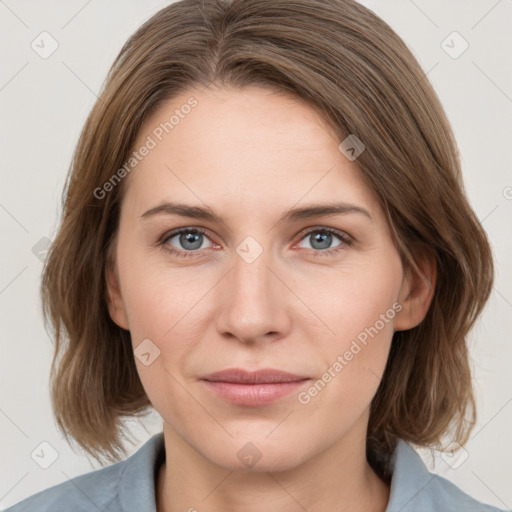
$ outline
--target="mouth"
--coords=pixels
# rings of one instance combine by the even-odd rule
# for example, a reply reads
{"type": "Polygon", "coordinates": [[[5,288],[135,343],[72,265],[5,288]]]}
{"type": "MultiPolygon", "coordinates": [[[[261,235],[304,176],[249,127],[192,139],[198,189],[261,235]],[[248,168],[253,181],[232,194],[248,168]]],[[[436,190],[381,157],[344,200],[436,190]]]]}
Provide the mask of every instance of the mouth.
{"type": "Polygon", "coordinates": [[[236,405],[257,406],[268,404],[276,401],[297,390],[311,379],[307,377],[273,369],[264,369],[252,372],[236,368],[213,373],[201,378],[207,389],[215,395],[236,405]]]}

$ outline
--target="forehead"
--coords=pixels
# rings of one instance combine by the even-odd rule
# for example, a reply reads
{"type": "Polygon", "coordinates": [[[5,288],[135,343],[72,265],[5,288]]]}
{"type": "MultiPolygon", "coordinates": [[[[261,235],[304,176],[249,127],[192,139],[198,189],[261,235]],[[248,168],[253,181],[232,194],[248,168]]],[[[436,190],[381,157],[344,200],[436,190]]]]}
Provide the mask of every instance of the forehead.
{"type": "Polygon", "coordinates": [[[299,98],[258,87],[247,87],[243,89],[208,89],[201,91],[191,89],[162,104],[142,125],[134,145],[135,150],[146,145],[151,147],[130,174],[125,200],[137,203],[138,210],[151,207],[158,199],[199,200],[206,203],[214,203],[225,209],[228,203],[232,208],[257,209],[271,205],[281,205],[285,209],[302,200],[319,201],[356,200],[367,204],[375,202],[375,198],[364,182],[355,162],[349,160],[337,147],[341,141],[333,126],[320,115],[317,109],[299,98]]]}

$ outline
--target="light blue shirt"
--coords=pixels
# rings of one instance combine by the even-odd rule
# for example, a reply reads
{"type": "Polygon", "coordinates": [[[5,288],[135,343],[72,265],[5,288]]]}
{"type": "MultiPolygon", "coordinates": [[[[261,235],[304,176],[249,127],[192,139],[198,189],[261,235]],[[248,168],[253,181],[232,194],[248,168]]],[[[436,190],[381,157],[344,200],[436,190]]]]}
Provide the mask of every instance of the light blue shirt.
{"type": "MultiPolygon", "coordinates": [[[[133,454],[125,460],[106,467],[79,476],[31,496],[9,508],[7,512],[156,512],[155,497],[155,483],[158,469],[165,458],[164,436],[162,431],[151,438],[133,454]]],[[[500,509],[480,502],[474,499],[443,477],[430,473],[416,451],[403,440],[399,440],[392,461],[393,469],[390,492],[390,500],[385,512],[505,512],[500,509]]],[[[202,508],[197,504],[197,510],[202,508]]]]}

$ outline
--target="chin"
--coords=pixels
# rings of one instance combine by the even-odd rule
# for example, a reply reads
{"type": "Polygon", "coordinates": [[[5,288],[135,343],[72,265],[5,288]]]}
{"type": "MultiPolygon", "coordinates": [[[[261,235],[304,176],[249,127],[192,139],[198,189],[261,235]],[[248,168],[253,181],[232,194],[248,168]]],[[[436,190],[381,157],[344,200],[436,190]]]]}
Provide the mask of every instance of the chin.
{"type": "MultiPolygon", "coordinates": [[[[309,457],[303,451],[299,451],[297,446],[291,444],[286,445],[281,441],[277,442],[270,442],[266,439],[250,441],[246,436],[244,440],[231,440],[220,453],[218,450],[211,452],[211,446],[205,447],[209,453],[202,451],[203,455],[213,463],[228,470],[239,472],[273,472],[290,470],[298,466],[309,457]]],[[[299,443],[302,447],[304,450],[304,443],[299,443]]]]}

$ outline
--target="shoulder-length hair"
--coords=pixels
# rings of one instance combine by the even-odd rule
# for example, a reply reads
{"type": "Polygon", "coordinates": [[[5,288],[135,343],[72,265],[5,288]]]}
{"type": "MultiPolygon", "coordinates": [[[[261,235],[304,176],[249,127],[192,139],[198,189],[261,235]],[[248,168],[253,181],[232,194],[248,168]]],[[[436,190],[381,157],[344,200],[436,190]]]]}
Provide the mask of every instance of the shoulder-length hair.
{"type": "Polygon", "coordinates": [[[45,263],[41,289],[46,328],[52,327],[56,347],[51,369],[52,403],[59,428],[96,459],[115,461],[126,453],[122,443],[124,418],[148,412],[150,404],[137,373],[129,332],[117,326],[109,316],[106,299],[106,267],[111,261],[125,179],[101,194],[97,191],[121,169],[129,155],[142,122],[163,102],[193,87],[206,87],[212,83],[237,87],[262,85],[300,97],[319,110],[339,132],[340,142],[354,133],[367,147],[356,162],[361,174],[378,197],[405,267],[415,269],[417,258],[427,250],[436,257],[437,279],[433,299],[425,319],[416,328],[394,333],[390,355],[380,386],[372,401],[367,436],[367,459],[383,478],[398,437],[420,446],[441,445],[445,433],[462,445],[467,441],[476,417],[466,337],[489,296],[493,279],[492,255],[487,238],[464,193],[457,145],[439,100],[416,59],[398,35],[372,11],[351,0],[182,0],[163,8],[137,30],[120,51],[82,131],[64,189],[62,220],[45,263]]]}

